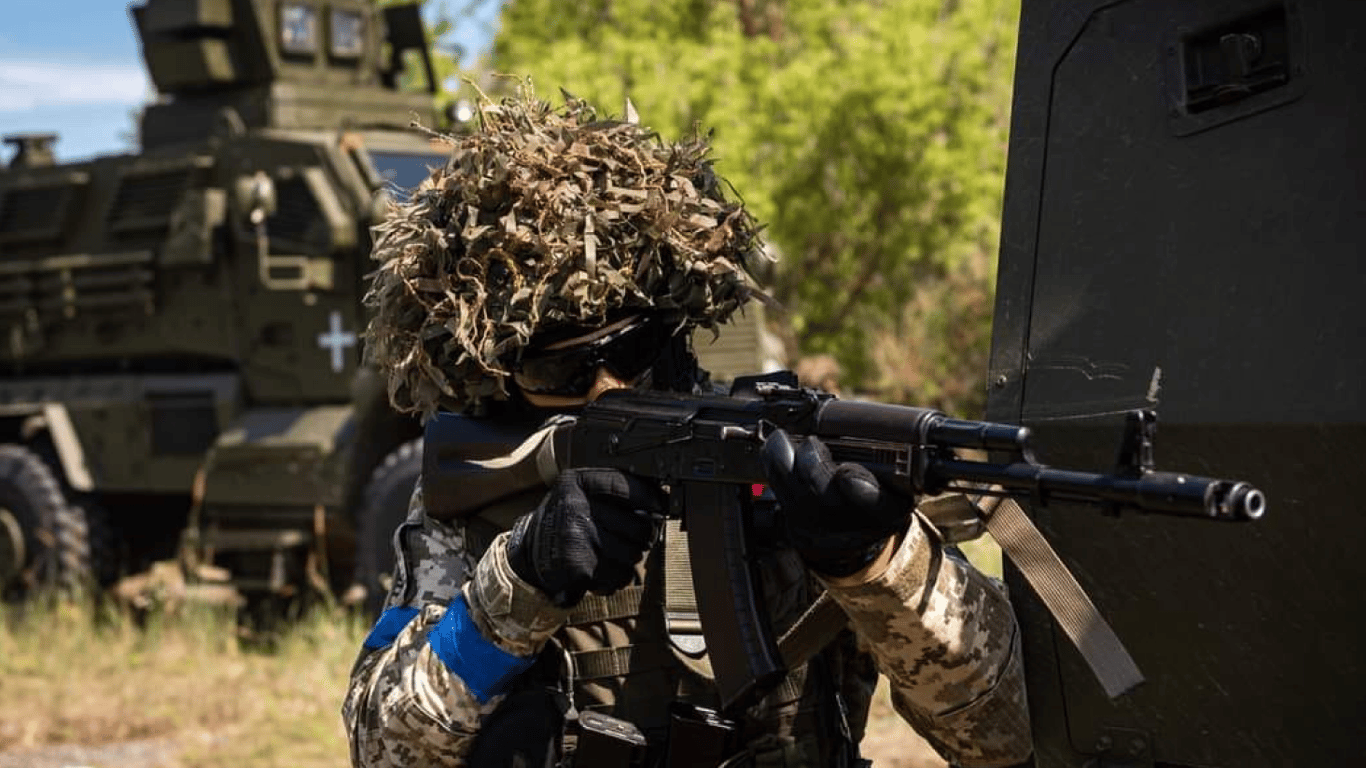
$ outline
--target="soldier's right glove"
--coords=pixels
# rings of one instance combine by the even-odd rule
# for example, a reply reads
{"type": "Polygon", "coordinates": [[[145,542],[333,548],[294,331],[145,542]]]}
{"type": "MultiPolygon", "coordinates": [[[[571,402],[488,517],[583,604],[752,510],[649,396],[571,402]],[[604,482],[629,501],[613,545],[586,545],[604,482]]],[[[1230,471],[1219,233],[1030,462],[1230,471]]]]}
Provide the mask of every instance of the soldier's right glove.
{"type": "Polygon", "coordinates": [[[848,576],[866,567],[882,552],[889,538],[904,531],[914,503],[912,498],[880,484],[871,471],[856,463],[835,463],[826,445],[813,435],[795,447],[785,431],[778,429],[767,437],[762,447],[760,458],[779,506],[788,540],[810,568],[826,576],[848,576]]]}
{"type": "Polygon", "coordinates": [[[507,543],[508,562],[519,578],[546,594],[556,605],[567,608],[576,605],[586,593],[609,594],[629,584],[640,559],[655,537],[657,516],[665,510],[665,498],[658,486],[637,476],[614,469],[570,469],[561,473],[537,509],[517,519],[507,543]]]}

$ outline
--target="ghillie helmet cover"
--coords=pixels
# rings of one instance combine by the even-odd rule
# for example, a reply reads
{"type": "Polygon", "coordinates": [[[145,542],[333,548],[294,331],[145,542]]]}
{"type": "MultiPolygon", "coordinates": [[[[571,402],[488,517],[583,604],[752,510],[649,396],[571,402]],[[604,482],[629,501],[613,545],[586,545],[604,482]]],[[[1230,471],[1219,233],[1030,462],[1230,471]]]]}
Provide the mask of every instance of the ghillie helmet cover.
{"type": "Polygon", "coordinates": [[[634,309],[657,314],[681,333],[696,327],[715,328],[752,297],[766,298],[749,277],[749,260],[763,258],[758,225],[741,203],[725,199],[722,180],[712,169],[708,138],[697,131],[678,143],[668,143],[640,124],[629,102],[624,120],[600,119],[590,104],[566,94],[560,109],[538,100],[525,83],[516,96],[497,102],[481,98],[478,125],[467,135],[440,136],[450,147],[450,160],[432,173],[407,200],[393,204],[388,220],[374,228],[373,258],[380,261],[365,302],[376,310],[366,332],[368,357],[388,376],[389,399],[398,411],[430,415],[440,409],[458,411],[477,399],[507,397],[507,380],[523,349],[537,334],[599,326],[634,309]]]}

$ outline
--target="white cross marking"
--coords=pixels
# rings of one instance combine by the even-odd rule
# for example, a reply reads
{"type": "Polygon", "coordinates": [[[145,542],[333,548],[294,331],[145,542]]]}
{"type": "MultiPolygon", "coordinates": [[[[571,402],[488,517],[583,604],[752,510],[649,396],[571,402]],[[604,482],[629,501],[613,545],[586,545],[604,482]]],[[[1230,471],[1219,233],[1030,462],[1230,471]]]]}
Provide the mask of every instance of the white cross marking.
{"type": "Polygon", "coordinates": [[[331,365],[334,372],[341,372],[345,367],[344,349],[357,345],[357,335],[348,331],[343,331],[341,313],[335,310],[330,313],[329,322],[329,331],[318,335],[318,345],[322,348],[329,349],[331,353],[331,365]]]}

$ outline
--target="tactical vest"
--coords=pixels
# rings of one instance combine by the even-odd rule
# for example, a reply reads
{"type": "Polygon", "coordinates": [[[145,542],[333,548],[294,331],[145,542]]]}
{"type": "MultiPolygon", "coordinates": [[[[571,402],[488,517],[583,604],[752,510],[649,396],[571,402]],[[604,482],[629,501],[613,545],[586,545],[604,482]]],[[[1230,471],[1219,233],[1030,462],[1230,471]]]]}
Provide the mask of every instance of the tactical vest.
{"type": "MultiPolygon", "coordinates": [[[[653,750],[664,745],[669,729],[670,702],[683,702],[711,709],[719,708],[693,599],[686,538],[674,521],[640,565],[636,584],[608,596],[586,595],[546,649],[540,667],[553,669],[570,713],[600,712],[631,722],[644,733],[653,750]]],[[[858,651],[856,637],[846,628],[809,661],[790,670],[782,682],[742,715],[741,729],[746,755],[734,764],[770,768],[863,765],[857,754],[878,672],[870,655],[858,651]]],[[[468,510],[460,493],[461,462],[492,459],[508,452],[535,429],[536,423],[497,423],[444,414],[429,423],[424,443],[423,495],[428,514],[463,526],[468,548],[479,558],[494,538],[538,504],[545,488],[515,491],[476,510],[468,510]]],[[[791,549],[773,548],[759,553],[763,594],[775,634],[787,631],[812,604],[821,589],[791,549]]],[[[520,728],[520,719],[499,709],[484,727],[520,728]]],[[[510,695],[502,707],[539,707],[524,696],[510,695]]],[[[481,730],[481,741],[497,738],[481,730]]]]}

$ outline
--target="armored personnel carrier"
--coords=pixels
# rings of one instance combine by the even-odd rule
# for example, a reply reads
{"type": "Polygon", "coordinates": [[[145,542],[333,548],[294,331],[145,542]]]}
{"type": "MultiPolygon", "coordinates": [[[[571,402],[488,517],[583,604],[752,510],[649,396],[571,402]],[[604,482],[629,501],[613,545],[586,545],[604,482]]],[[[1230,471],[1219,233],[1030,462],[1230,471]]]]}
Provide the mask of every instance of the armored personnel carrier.
{"type": "Polygon", "coordinates": [[[1360,495],[1352,484],[1366,453],[1363,281],[1363,140],[1366,4],[1317,0],[1025,0],[1022,7],[993,336],[988,419],[1028,424],[1053,451],[1041,460],[1096,469],[1112,469],[1126,411],[1153,408],[1157,411],[1156,460],[1211,475],[1245,478],[1266,491],[1270,512],[1257,525],[1227,526],[1126,514],[1114,520],[1059,504],[1034,507],[1034,518],[1130,650],[1147,682],[1113,700],[1107,697],[1018,572],[1007,572],[1021,624],[1038,768],[1256,768],[1361,764],[1360,714],[1366,711],[1366,624],[1360,618],[1366,570],[1360,495]]]}
{"type": "Polygon", "coordinates": [[[230,571],[241,590],[288,595],[309,583],[337,591],[352,581],[359,540],[380,539],[361,507],[369,481],[417,471],[410,444],[420,427],[386,408],[381,387],[358,366],[370,228],[385,212],[385,196],[415,185],[443,159],[440,147],[407,127],[414,115],[432,126],[434,77],[416,5],[377,8],[371,0],[149,0],[130,9],[157,99],[141,113],[139,152],[68,164],[54,163],[50,135],[10,136],[14,154],[0,173],[0,561],[0,585],[13,598],[45,585],[111,578],[176,554],[184,531],[191,552],[230,571]],[[398,86],[426,81],[426,92],[398,86]]]}

